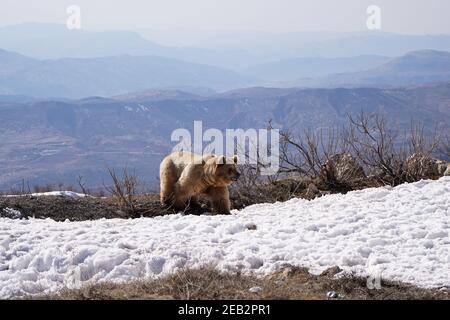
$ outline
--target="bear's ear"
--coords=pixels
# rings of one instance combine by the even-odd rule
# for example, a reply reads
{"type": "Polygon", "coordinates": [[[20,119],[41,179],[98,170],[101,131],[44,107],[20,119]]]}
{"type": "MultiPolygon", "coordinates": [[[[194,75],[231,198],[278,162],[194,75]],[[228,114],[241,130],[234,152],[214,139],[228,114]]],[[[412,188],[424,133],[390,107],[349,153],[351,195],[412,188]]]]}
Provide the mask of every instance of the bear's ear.
{"type": "Polygon", "coordinates": [[[234,164],[237,164],[238,160],[238,156],[236,155],[234,155],[233,158],[234,164]]]}
{"type": "Polygon", "coordinates": [[[226,157],[222,155],[223,156],[219,156],[217,160],[217,164],[219,165],[223,165],[226,164],[226,157]]]}

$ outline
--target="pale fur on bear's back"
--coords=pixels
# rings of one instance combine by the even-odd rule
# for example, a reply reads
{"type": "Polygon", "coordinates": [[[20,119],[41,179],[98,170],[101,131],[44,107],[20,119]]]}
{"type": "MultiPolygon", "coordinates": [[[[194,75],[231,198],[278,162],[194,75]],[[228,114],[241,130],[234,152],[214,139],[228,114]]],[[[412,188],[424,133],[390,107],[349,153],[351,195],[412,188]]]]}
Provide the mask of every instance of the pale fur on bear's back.
{"type": "Polygon", "coordinates": [[[227,158],[223,156],[207,155],[202,156],[184,151],[171,153],[161,162],[160,169],[161,197],[161,204],[172,206],[178,210],[182,210],[188,206],[193,208],[201,206],[198,203],[198,195],[203,194],[209,197],[216,212],[228,214],[230,210],[230,205],[228,187],[232,182],[237,180],[239,174],[236,169],[237,157],[227,158]]]}

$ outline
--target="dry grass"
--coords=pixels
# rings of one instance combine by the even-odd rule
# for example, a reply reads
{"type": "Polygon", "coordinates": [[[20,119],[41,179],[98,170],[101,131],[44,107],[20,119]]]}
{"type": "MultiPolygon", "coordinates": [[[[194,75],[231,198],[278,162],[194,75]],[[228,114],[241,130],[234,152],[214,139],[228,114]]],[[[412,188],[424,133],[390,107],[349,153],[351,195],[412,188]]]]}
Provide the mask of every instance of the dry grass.
{"type": "Polygon", "coordinates": [[[450,299],[449,292],[436,289],[423,289],[408,285],[396,283],[382,282],[382,290],[371,290],[366,287],[366,280],[358,277],[350,277],[338,279],[333,278],[336,268],[332,268],[318,276],[311,275],[305,268],[285,267],[278,272],[263,278],[259,278],[253,275],[243,275],[239,273],[221,273],[210,267],[200,269],[184,270],[161,279],[135,281],[123,284],[105,283],[97,284],[74,290],[65,289],[57,294],[38,297],[42,299],[195,299],[281,299],[310,300],[327,299],[327,292],[334,291],[339,294],[339,299],[450,299]],[[256,293],[248,291],[253,287],[261,287],[260,291],[256,293]]]}

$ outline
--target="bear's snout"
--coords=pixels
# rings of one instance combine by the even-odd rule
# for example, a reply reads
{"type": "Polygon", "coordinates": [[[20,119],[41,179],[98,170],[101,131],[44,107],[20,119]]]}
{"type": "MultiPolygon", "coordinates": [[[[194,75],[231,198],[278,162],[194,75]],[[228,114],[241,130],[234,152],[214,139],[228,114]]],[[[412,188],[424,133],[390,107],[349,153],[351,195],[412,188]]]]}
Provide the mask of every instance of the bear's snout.
{"type": "Polygon", "coordinates": [[[232,179],[233,181],[237,181],[239,178],[241,174],[238,172],[237,171],[232,179]]]}

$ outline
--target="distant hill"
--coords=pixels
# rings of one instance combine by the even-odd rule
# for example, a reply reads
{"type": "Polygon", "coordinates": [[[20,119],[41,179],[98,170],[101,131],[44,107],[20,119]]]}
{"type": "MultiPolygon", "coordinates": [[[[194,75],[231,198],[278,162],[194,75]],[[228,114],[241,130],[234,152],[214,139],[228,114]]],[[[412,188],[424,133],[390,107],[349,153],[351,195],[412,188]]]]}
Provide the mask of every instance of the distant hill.
{"type": "Polygon", "coordinates": [[[370,88],[343,89],[255,88],[241,89],[205,97],[170,90],[150,91],[111,98],[93,97],[76,100],[46,100],[26,102],[0,102],[0,138],[2,142],[0,150],[0,189],[6,190],[14,184],[20,184],[23,179],[28,180],[31,186],[40,183],[63,183],[76,185],[76,177],[81,174],[90,186],[100,186],[107,180],[106,166],[136,168],[136,173],[151,187],[156,185],[159,162],[174,145],[170,140],[172,130],[179,128],[193,129],[194,120],[203,120],[203,129],[266,128],[268,120],[272,120],[274,126],[291,129],[296,134],[307,128],[319,129],[342,124],[348,113],[355,113],[364,110],[368,112],[382,111],[397,129],[408,129],[412,118],[422,121],[428,130],[440,125],[441,132],[450,132],[450,83],[390,89],[370,88]]]}
{"type": "Polygon", "coordinates": [[[23,54],[38,59],[83,58],[94,58],[98,57],[127,55],[140,56],[161,56],[196,63],[234,69],[239,69],[255,62],[267,61],[267,59],[260,59],[255,55],[246,53],[239,49],[218,51],[210,49],[187,47],[165,46],[146,39],[136,32],[130,31],[100,31],[70,30],[61,24],[50,24],[29,23],[25,24],[13,25],[0,28],[0,47],[5,49],[23,54]]]}
{"type": "Polygon", "coordinates": [[[316,77],[323,76],[335,73],[352,72],[364,70],[378,66],[391,60],[391,58],[382,56],[357,56],[355,57],[334,58],[318,57],[311,57],[286,59],[254,66],[243,71],[245,74],[250,75],[263,80],[272,81],[283,81],[294,80],[303,77],[316,77]]]}
{"type": "Polygon", "coordinates": [[[247,85],[255,80],[238,73],[225,69],[156,56],[132,56],[128,55],[85,59],[68,58],[52,60],[34,60],[17,54],[0,52],[0,94],[20,94],[38,97],[61,97],[78,98],[95,95],[102,96],[111,96],[151,88],[178,87],[188,86],[207,87],[217,90],[224,90],[247,85]]]}
{"type": "MultiPolygon", "coordinates": [[[[411,51],[427,49],[450,51],[450,35],[404,35],[373,31],[363,32],[292,32],[287,33],[245,32],[216,33],[208,35],[201,41],[187,42],[180,45],[161,45],[159,41],[164,42],[164,32],[153,32],[149,35],[144,30],[141,34],[147,34],[147,38],[135,31],[108,31],[68,30],[64,24],[43,24],[36,23],[12,25],[0,28],[0,48],[16,52],[38,59],[85,58],[126,55],[145,56],[154,55],[241,71],[260,64],[305,57],[318,57],[335,58],[365,56],[399,56],[411,51]]],[[[192,36],[192,32],[185,31],[186,37],[192,36]]],[[[336,70],[335,72],[346,72],[351,70],[336,70]]],[[[177,32],[177,37],[182,37],[177,32]]]]}
{"type": "Polygon", "coordinates": [[[178,90],[170,90],[167,89],[163,90],[147,90],[120,95],[111,97],[116,100],[125,101],[131,101],[135,102],[144,101],[172,100],[180,100],[197,99],[201,98],[200,96],[190,93],[178,90]]]}
{"type": "MultiPolygon", "coordinates": [[[[284,33],[256,31],[219,31],[209,34],[193,33],[188,30],[179,30],[174,37],[184,39],[177,42],[183,45],[189,45],[221,52],[226,51],[232,53],[239,52],[243,55],[253,55],[254,58],[246,68],[261,64],[260,59],[270,63],[282,60],[287,60],[299,58],[317,57],[334,58],[368,56],[382,56],[395,57],[403,55],[409,52],[429,49],[441,51],[450,51],[450,34],[412,35],[390,33],[381,31],[342,32],[316,31],[284,32],[284,33]]],[[[148,39],[161,43],[172,43],[165,41],[171,36],[158,31],[148,32],[144,30],[142,34],[147,35],[148,39]]]]}
{"type": "Polygon", "coordinates": [[[319,54],[330,57],[340,57],[362,55],[400,56],[412,51],[417,51],[430,49],[440,51],[450,51],[450,35],[446,34],[434,35],[408,35],[389,33],[377,31],[367,31],[356,33],[344,33],[343,36],[328,40],[322,41],[311,42],[306,45],[302,46],[303,51],[305,55],[313,56],[319,54]]]}
{"type": "Polygon", "coordinates": [[[3,95],[5,94],[0,94],[0,103],[26,103],[35,101],[37,99],[28,96],[22,95],[15,95],[9,94],[3,95]]]}
{"type": "Polygon", "coordinates": [[[52,60],[37,60],[12,52],[0,51],[0,95],[23,95],[41,98],[55,97],[66,98],[81,98],[89,96],[109,96],[126,95],[135,92],[144,99],[146,95],[152,95],[161,90],[176,92],[180,91],[194,95],[211,96],[217,91],[223,91],[237,88],[257,86],[302,87],[390,87],[416,85],[434,82],[450,81],[450,52],[423,50],[409,53],[396,59],[377,56],[364,56],[352,58],[299,58],[267,64],[239,73],[226,69],[157,56],[132,56],[128,55],[93,58],[67,58],[52,60]],[[359,70],[361,71],[327,74],[337,70],[359,70]],[[305,78],[301,76],[314,74],[325,75],[305,78]]]}
{"type": "Polygon", "coordinates": [[[39,63],[37,60],[25,56],[17,53],[4,50],[0,49],[0,76],[3,75],[8,74],[28,68],[32,67],[39,63]]]}
{"type": "Polygon", "coordinates": [[[351,87],[372,86],[387,87],[416,85],[434,82],[450,81],[450,52],[430,50],[423,50],[409,53],[405,55],[391,60],[379,66],[374,67],[367,70],[349,73],[334,74],[314,79],[300,79],[296,81],[286,83],[287,86],[298,85],[316,87],[351,87]]]}

